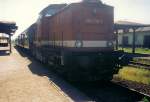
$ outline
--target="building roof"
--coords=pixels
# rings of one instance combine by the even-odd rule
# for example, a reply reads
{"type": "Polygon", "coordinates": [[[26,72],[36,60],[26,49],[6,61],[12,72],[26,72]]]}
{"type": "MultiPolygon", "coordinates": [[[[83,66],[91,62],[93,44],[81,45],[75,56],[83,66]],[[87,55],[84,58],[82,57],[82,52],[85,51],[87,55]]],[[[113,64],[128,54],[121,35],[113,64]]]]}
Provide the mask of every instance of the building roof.
{"type": "Polygon", "coordinates": [[[17,27],[15,22],[1,21],[0,22],[0,33],[4,33],[8,34],[13,33],[17,30],[18,27],[17,27]]]}
{"type": "Polygon", "coordinates": [[[126,21],[119,21],[115,22],[115,24],[126,25],[144,25],[141,23],[134,22],[126,21]]]}
{"type": "Polygon", "coordinates": [[[139,28],[135,31],[143,32],[146,31],[150,31],[150,27],[141,27],[143,28],[139,28]]]}
{"type": "Polygon", "coordinates": [[[136,22],[122,21],[119,21],[115,22],[114,28],[115,30],[119,30],[119,33],[128,32],[133,32],[133,29],[136,29],[136,32],[139,32],[150,31],[150,25],[146,24],[136,23],[136,22]]]}

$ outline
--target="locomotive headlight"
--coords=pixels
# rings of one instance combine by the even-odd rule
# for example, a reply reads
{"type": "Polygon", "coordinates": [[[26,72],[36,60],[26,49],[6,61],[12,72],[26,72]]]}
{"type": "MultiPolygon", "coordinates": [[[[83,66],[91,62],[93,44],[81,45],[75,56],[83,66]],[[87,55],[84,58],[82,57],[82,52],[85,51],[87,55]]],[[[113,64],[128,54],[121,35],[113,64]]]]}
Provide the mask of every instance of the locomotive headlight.
{"type": "Polygon", "coordinates": [[[113,47],[113,45],[114,45],[112,41],[108,41],[107,43],[107,47],[113,47]]]}
{"type": "Polygon", "coordinates": [[[83,42],[78,40],[78,41],[75,42],[75,47],[82,47],[83,46],[83,42]]]}

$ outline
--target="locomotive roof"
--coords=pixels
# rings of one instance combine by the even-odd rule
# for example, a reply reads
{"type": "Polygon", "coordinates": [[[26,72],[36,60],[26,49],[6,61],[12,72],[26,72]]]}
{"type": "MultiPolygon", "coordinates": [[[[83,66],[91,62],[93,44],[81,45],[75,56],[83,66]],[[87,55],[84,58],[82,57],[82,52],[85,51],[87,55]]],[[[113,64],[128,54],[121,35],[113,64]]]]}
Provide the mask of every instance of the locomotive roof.
{"type": "Polygon", "coordinates": [[[57,10],[58,11],[68,5],[66,4],[50,4],[50,5],[43,9],[39,14],[43,15],[49,11],[50,10],[57,10]]]}
{"type": "MultiPolygon", "coordinates": [[[[69,8],[74,6],[79,5],[85,3],[85,4],[91,4],[89,2],[72,3],[61,8],[59,11],[50,16],[50,18],[60,13],[60,12],[63,12],[65,10],[69,8]]],[[[112,8],[113,9],[113,7],[109,5],[104,4],[101,1],[100,3],[97,3],[97,6],[99,6],[103,8],[104,7],[112,8]]],[[[55,6],[55,5],[61,5],[61,4],[53,4],[55,6]]],[[[62,4],[63,5],[63,4],[62,4]]],[[[45,10],[46,10],[46,9],[45,10]]]]}

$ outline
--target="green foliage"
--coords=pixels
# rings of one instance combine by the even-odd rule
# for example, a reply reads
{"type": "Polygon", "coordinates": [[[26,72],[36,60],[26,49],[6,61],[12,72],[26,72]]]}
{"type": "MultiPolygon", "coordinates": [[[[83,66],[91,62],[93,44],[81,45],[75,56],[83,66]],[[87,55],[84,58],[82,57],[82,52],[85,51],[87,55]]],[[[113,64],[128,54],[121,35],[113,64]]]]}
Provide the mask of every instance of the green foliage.
{"type": "MultiPolygon", "coordinates": [[[[135,51],[135,53],[146,54],[150,54],[150,49],[148,48],[136,48],[135,51]]],[[[124,50],[126,52],[132,53],[132,48],[122,48],[124,49],[120,48],[118,49],[120,50],[124,50]]]]}
{"type": "Polygon", "coordinates": [[[135,57],[133,58],[133,62],[134,62],[142,64],[150,65],[150,57],[135,57]]]}
{"type": "Polygon", "coordinates": [[[142,101],[143,102],[150,102],[150,100],[146,97],[144,97],[142,101]]]}

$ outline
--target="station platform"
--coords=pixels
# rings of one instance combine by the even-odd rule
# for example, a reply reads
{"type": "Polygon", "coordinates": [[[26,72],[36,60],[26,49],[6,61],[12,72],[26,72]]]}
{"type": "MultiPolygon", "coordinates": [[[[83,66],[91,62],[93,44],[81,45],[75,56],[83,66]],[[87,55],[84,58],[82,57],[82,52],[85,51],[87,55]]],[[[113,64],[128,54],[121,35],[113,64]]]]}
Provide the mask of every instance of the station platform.
{"type": "Polygon", "coordinates": [[[18,52],[14,47],[12,50],[12,54],[8,55],[4,53],[0,54],[0,102],[71,102],[75,101],[79,102],[84,101],[90,101],[90,99],[84,94],[77,89],[72,86],[53,73],[49,71],[46,67],[33,59],[28,57],[23,54],[18,52]]]}

